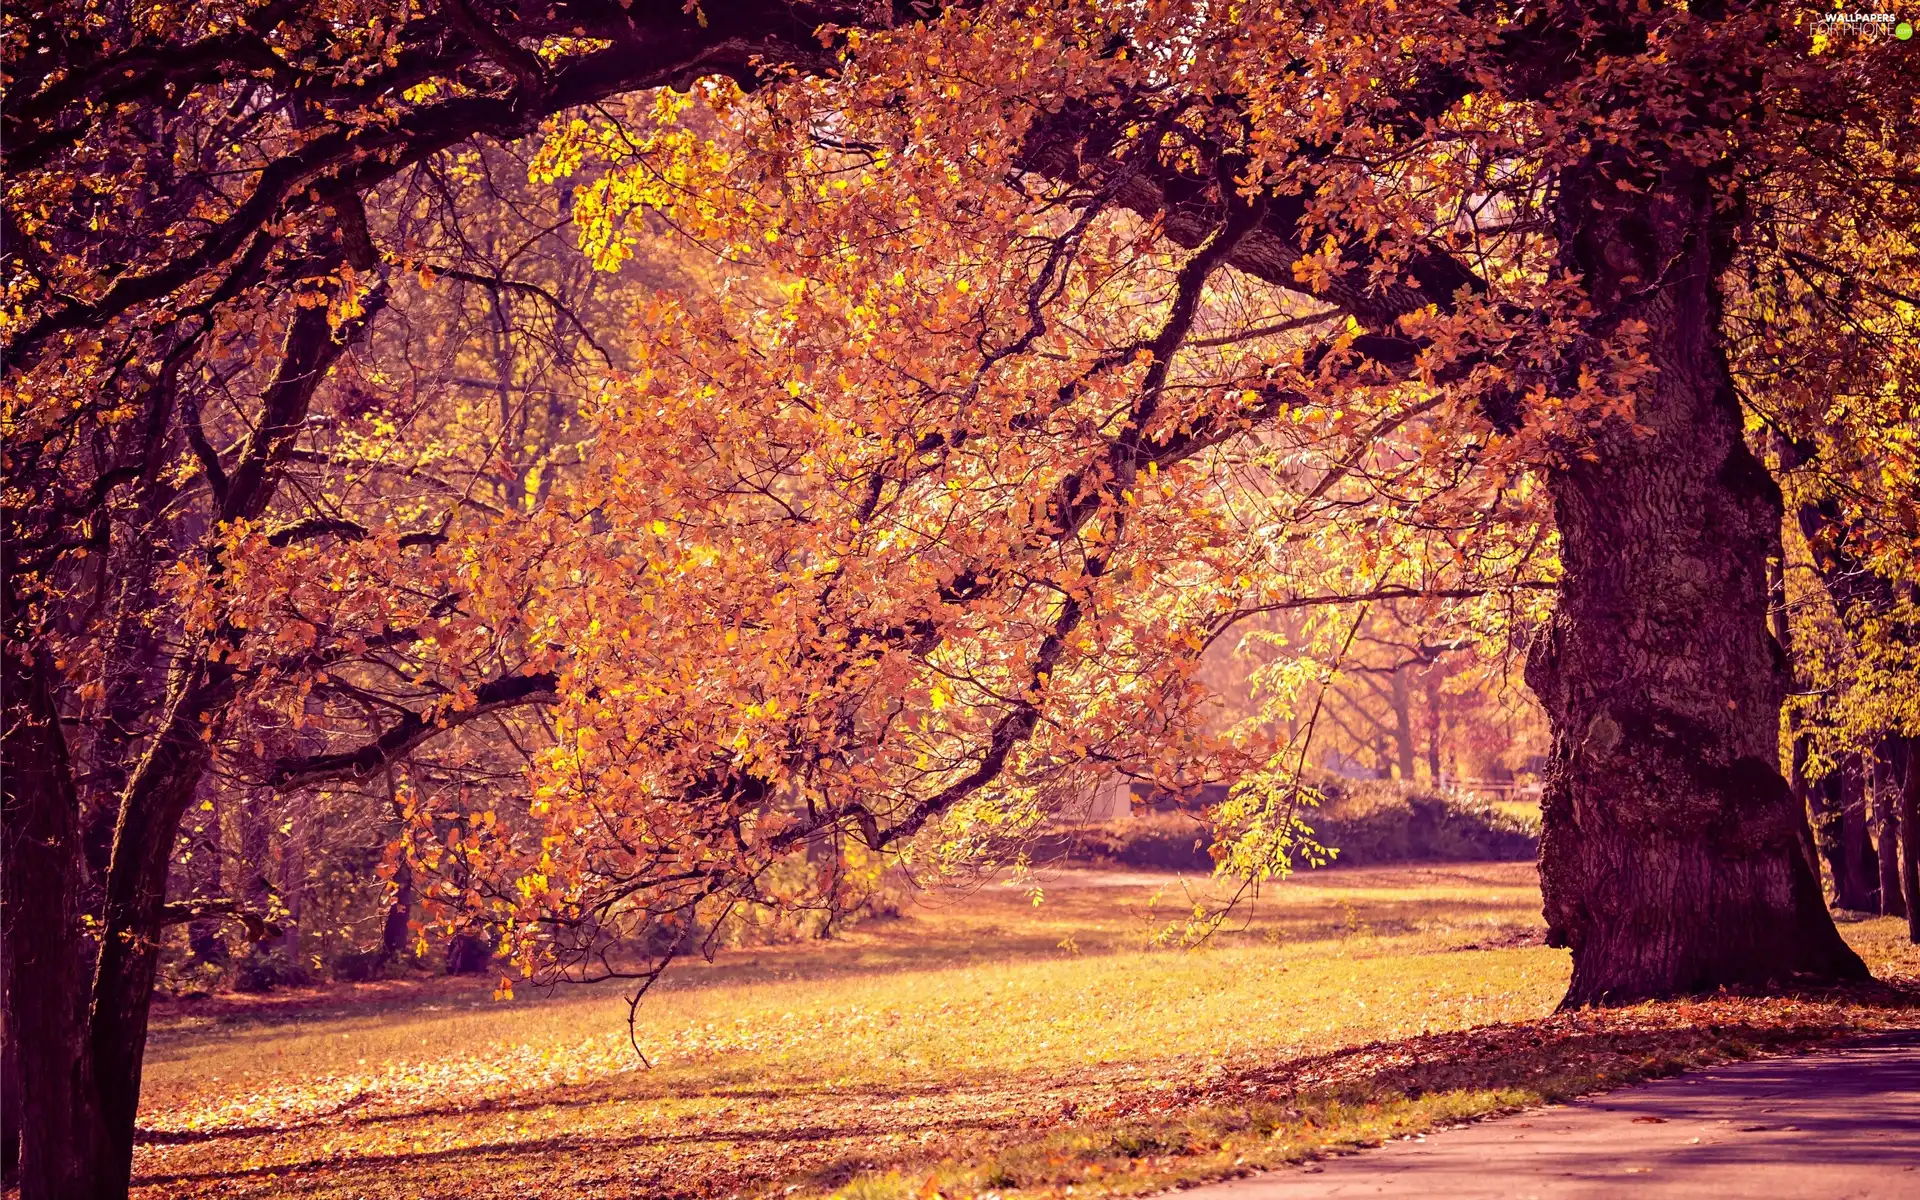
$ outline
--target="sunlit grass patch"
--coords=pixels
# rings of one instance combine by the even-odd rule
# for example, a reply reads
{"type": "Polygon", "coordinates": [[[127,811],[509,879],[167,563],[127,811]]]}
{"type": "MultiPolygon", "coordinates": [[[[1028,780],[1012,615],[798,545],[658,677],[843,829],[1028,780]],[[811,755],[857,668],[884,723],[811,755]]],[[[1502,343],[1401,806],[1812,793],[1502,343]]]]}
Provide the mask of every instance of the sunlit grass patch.
{"type": "MultiPolygon", "coordinates": [[[[1543,1024],[1566,983],[1566,955],[1539,945],[1538,890],[1524,864],[1326,871],[1273,889],[1236,925],[1199,950],[1146,949],[1151,931],[1189,901],[1183,883],[1164,877],[1097,871],[1044,877],[1045,904],[1001,884],[917,902],[902,920],[862,926],[845,940],[738,952],[679,973],[644,1002],[635,1035],[654,1065],[644,1070],[627,1040],[625,1004],[609,989],[582,989],[493,1003],[490,981],[356,989],[213,1019],[196,1009],[165,1011],[149,1071],[137,1172],[142,1196],[469,1197],[478,1188],[520,1196],[924,1195],[1059,1189],[1130,1191],[1276,1164],[1670,1067],[1685,1057],[1825,1036],[1854,1018],[1845,1006],[1756,1009],[1727,1017],[1649,1016],[1602,1046],[1587,1026],[1543,1024]],[[1462,1030],[1488,1025],[1521,1032],[1454,1045],[1462,1030]],[[1456,1057],[1500,1070],[1448,1074],[1456,1057]],[[1716,1034],[1698,1024],[1762,1031],[1716,1034]]],[[[1892,934],[1871,921],[1846,927],[1874,959],[1908,962],[1892,934]]]]}

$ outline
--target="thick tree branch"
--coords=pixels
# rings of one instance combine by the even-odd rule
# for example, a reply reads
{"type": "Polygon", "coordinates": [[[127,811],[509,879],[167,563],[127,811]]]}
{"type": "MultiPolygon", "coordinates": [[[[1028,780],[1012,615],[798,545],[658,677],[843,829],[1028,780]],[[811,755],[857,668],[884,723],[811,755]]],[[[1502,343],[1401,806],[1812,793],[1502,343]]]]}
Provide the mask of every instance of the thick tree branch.
{"type": "Polygon", "coordinates": [[[497,678],[472,690],[473,703],[458,708],[449,700],[408,715],[371,742],[349,751],[278,760],[266,781],[278,789],[289,790],[338,779],[363,780],[374,775],[438,733],[493,712],[533,704],[553,702],[557,697],[558,678],[550,671],[526,675],[518,674],[497,678]]]}
{"type": "Polygon", "coordinates": [[[170,903],[161,907],[159,922],[162,926],[184,923],[211,917],[225,917],[241,922],[246,930],[247,939],[251,942],[260,942],[281,936],[285,930],[256,911],[244,907],[241,901],[230,898],[203,898],[170,903]]]}

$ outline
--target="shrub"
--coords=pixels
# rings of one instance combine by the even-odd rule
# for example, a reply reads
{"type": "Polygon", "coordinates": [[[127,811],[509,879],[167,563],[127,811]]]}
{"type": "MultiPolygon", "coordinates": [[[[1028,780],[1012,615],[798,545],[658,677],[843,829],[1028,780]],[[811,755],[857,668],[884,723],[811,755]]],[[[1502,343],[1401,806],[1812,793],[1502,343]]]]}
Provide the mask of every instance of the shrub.
{"type": "Polygon", "coordinates": [[[389,962],[388,956],[379,949],[349,951],[336,955],[330,964],[332,977],[337,981],[361,983],[381,978],[386,972],[389,962]]]}
{"type": "Polygon", "coordinates": [[[1170,870],[1212,870],[1213,862],[1206,850],[1212,838],[1206,826],[1194,816],[1183,812],[1149,811],[1134,817],[1068,827],[1044,834],[1033,845],[1032,858],[1035,863],[1068,862],[1111,867],[1170,870]]]}
{"type": "Polygon", "coordinates": [[[445,973],[452,976],[478,974],[487,970],[492,962],[495,948],[489,933],[462,932],[451,937],[447,944],[445,958],[445,973]]]}
{"type": "Polygon", "coordinates": [[[889,868],[889,859],[854,843],[839,848],[838,869],[827,875],[803,853],[775,864],[759,881],[760,891],[772,904],[734,901],[714,912],[700,911],[698,942],[737,947],[819,940],[862,921],[900,916],[907,889],[889,868]]]}
{"type": "Polygon", "coordinates": [[[240,960],[235,969],[232,986],[235,991],[246,993],[266,993],[282,987],[300,987],[312,982],[311,974],[294,954],[283,948],[266,949],[258,947],[240,960]]]}
{"type": "MultiPolygon", "coordinates": [[[[1538,819],[1527,820],[1495,804],[1467,797],[1436,795],[1391,781],[1354,781],[1335,779],[1320,782],[1328,802],[1301,814],[1320,845],[1337,850],[1334,865],[1363,865],[1415,861],[1531,860],[1538,850],[1538,819]]],[[[1212,871],[1211,832],[1197,816],[1185,812],[1149,811],[1133,818],[1062,828],[1038,839],[1031,854],[1035,862],[1070,862],[1113,867],[1212,871]]]]}
{"type": "Polygon", "coordinates": [[[1340,781],[1322,786],[1330,794],[1327,804],[1303,815],[1322,845],[1340,850],[1335,862],[1353,865],[1412,861],[1531,860],[1538,852],[1538,818],[1526,821],[1488,802],[1469,797],[1438,795],[1390,781],[1340,781]]]}

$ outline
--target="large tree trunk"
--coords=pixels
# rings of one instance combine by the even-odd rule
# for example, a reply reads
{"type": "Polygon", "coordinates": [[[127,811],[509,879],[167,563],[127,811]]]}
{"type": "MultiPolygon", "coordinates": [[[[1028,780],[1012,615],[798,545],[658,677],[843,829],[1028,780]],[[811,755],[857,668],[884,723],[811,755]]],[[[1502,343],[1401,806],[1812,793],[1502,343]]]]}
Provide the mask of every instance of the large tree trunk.
{"type": "Polygon", "coordinates": [[[18,1086],[28,1102],[21,1106],[18,1151],[21,1200],[64,1200],[95,1195],[104,1134],[89,1067],[81,1002],[84,943],[77,918],[76,894],[79,881],[78,804],[58,716],[43,666],[27,657],[19,643],[10,642],[4,657],[4,808],[0,821],[5,840],[0,905],[4,910],[5,1030],[11,1057],[8,1084],[18,1086]]]}
{"type": "MultiPolygon", "coordinates": [[[[23,1115],[23,1083],[21,1078],[17,1039],[7,1031],[5,1012],[10,1006],[0,999],[0,1187],[13,1187],[17,1182],[20,1153],[20,1126],[23,1115]]],[[[0,978],[4,978],[4,968],[0,966],[0,978]]]]}
{"type": "Polygon", "coordinates": [[[1566,575],[1554,619],[1530,657],[1527,675],[1551,718],[1554,746],[1543,805],[1542,882],[1550,943],[1572,948],[1575,972],[1563,1006],[1618,1003],[1721,987],[1866,977],[1866,968],[1840,937],[1824,906],[1817,875],[1801,851],[1802,816],[1780,770],[1778,735],[1785,663],[1768,630],[1767,558],[1778,553],[1782,504],[1778,489],[1744,443],[1741,412],[1718,341],[1718,273],[1727,249],[1708,172],[1677,161],[1657,180],[1599,158],[1561,177],[1558,215],[1565,267],[1581,276],[1598,312],[1644,323],[1654,374],[1638,390],[1633,430],[1618,421],[1597,433],[1590,460],[1574,455],[1550,476],[1566,575]]]}

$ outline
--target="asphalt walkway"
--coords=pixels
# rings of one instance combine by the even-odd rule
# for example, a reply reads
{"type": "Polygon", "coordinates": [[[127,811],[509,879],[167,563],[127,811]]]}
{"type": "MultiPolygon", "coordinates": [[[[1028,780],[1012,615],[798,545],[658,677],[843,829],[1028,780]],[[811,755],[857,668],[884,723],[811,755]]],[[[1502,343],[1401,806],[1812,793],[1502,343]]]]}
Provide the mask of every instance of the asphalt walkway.
{"type": "Polygon", "coordinates": [[[1752,1197],[1770,1200],[1920,1200],[1920,1035],[1910,1033],[1803,1056],[1749,1060],[1433,1134],[1308,1166],[1180,1192],[1178,1200],[1296,1200],[1357,1197],[1414,1200],[1564,1200],[1609,1197],[1692,1200],[1752,1197]]]}

